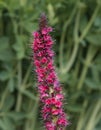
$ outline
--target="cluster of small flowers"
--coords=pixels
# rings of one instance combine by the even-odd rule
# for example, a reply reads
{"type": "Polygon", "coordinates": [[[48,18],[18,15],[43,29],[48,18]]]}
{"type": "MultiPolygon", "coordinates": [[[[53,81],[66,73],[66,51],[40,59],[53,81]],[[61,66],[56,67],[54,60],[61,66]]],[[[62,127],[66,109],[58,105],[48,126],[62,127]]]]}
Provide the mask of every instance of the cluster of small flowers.
{"type": "Polygon", "coordinates": [[[53,41],[49,33],[52,31],[52,28],[47,26],[46,21],[46,16],[44,15],[42,15],[40,19],[40,27],[39,31],[37,31],[33,33],[34,39],[32,46],[32,48],[34,52],[33,56],[34,60],[34,65],[36,66],[36,70],[38,81],[38,90],[40,94],[40,99],[43,104],[42,113],[43,118],[45,123],[45,126],[47,130],[61,130],[68,125],[68,121],[66,120],[66,116],[63,110],[63,101],[64,97],[62,93],[62,89],[61,87],[55,71],[55,68],[53,63],[53,59],[54,53],[52,50],[53,41]]]}

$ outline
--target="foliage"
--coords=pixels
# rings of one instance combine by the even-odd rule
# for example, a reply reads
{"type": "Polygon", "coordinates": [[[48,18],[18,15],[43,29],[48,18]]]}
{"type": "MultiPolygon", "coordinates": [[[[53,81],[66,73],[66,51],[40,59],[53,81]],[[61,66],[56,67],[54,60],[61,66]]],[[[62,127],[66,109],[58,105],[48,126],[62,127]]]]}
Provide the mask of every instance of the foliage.
{"type": "Polygon", "coordinates": [[[37,86],[34,72],[32,72],[31,57],[31,50],[30,48],[32,40],[31,35],[32,31],[37,30],[37,23],[40,13],[44,11],[47,15],[49,20],[49,24],[55,27],[53,35],[56,41],[54,48],[56,55],[55,61],[57,70],[61,83],[63,87],[66,99],[65,102],[65,110],[68,114],[69,119],[72,124],[66,129],[73,130],[101,130],[101,35],[101,4],[100,0],[57,0],[52,1],[48,0],[0,0],[0,130],[44,130],[41,119],[39,110],[41,106],[38,99],[37,86]]]}

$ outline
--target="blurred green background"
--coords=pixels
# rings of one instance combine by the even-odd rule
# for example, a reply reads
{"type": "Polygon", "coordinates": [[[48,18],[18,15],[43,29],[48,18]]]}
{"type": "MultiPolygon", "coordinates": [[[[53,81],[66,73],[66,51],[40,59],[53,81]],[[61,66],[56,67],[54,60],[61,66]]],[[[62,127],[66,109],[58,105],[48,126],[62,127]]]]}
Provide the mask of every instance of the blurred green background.
{"type": "Polygon", "coordinates": [[[49,24],[54,28],[54,32],[52,34],[53,38],[56,39],[56,43],[53,48],[56,54],[55,57],[55,63],[57,72],[64,91],[65,97],[65,104],[64,108],[71,123],[65,130],[101,130],[101,0],[0,0],[0,130],[44,130],[42,119],[40,112],[41,107],[38,99],[36,78],[34,70],[32,66],[32,58],[31,44],[33,39],[32,36],[32,32],[38,29],[38,20],[41,12],[45,12],[49,20],[49,24]]]}

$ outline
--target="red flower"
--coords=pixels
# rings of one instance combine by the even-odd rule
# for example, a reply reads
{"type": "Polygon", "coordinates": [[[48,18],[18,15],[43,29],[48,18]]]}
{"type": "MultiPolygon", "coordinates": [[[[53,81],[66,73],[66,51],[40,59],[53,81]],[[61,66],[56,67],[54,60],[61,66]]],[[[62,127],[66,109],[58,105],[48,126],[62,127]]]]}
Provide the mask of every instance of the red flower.
{"type": "Polygon", "coordinates": [[[56,107],[61,108],[63,104],[62,103],[61,101],[56,101],[55,105],[56,107]]]}
{"type": "Polygon", "coordinates": [[[46,57],[43,57],[41,61],[42,64],[44,64],[48,62],[46,57]]]}
{"type": "Polygon", "coordinates": [[[65,126],[69,124],[65,118],[63,117],[62,117],[58,119],[57,124],[62,127],[63,126],[65,126]]]}
{"type": "Polygon", "coordinates": [[[63,94],[56,94],[56,99],[58,100],[62,100],[64,98],[63,94]]]}
{"type": "Polygon", "coordinates": [[[53,109],[52,111],[52,115],[58,115],[62,113],[62,109],[53,109]]]}
{"type": "Polygon", "coordinates": [[[46,125],[46,129],[49,130],[55,130],[55,126],[54,123],[50,122],[48,122],[44,125],[46,125]]]}
{"type": "Polygon", "coordinates": [[[43,118],[43,119],[45,123],[45,126],[47,130],[61,130],[67,125],[68,125],[66,118],[66,116],[63,110],[63,102],[64,97],[62,93],[62,89],[56,74],[55,69],[53,62],[53,59],[54,53],[52,49],[52,46],[54,43],[50,34],[49,34],[52,30],[52,28],[50,27],[48,27],[46,17],[45,15],[42,15],[40,19],[39,28],[39,30],[33,33],[34,39],[33,43],[32,44],[32,48],[34,52],[34,53],[33,57],[35,66],[36,66],[36,70],[35,70],[37,74],[38,84],[38,90],[40,94],[40,99],[43,104],[42,111],[41,110],[43,118]],[[54,123],[54,117],[56,121],[54,123]]]}

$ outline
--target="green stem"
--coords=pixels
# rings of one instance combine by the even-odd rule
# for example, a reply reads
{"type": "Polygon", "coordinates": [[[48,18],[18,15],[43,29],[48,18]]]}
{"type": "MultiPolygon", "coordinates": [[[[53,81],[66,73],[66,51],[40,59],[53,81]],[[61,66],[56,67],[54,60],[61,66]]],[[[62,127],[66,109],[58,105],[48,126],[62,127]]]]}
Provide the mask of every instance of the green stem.
{"type": "Polygon", "coordinates": [[[11,21],[13,25],[14,33],[16,37],[17,31],[17,25],[14,18],[12,17],[14,16],[12,12],[11,11],[11,10],[7,4],[5,2],[1,1],[0,0],[0,4],[8,10],[9,12],[10,18],[11,16],[11,21]]]}
{"type": "Polygon", "coordinates": [[[69,63],[68,61],[68,66],[67,67],[63,69],[62,73],[68,72],[68,71],[73,63],[75,59],[76,55],[78,51],[79,46],[78,41],[78,32],[80,19],[81,12],[81,8],[79,8],[79,11],[78,11],[75,23],[74,32],[74,43],[75,41],[73,52],[71,56],[69,63]]]}
{"type": "Polygon", "coordinates": [[[0,103],[0,110],[2,110],[2,108],[5,102],[5,100],[8,95],[8,87],[6,87],[2,95],[2,97],[0,103]]]}
{"type": "Polygon", "coordinates": [[[100,7],[101,6],[97,5],[93,14],[88,24],[84,30],[78,41],[80,43],[88,33],[97,15],[100,8],[100,7]]]}
{"type": "Polygon", "coordinates": [[[18,76],[18,90],[19,90],[17,102],[16,109],[16,111],[20,111],[21,104],[22,100],[22,94],[24,94],[33,99],[34,100],[35,100],[37,99],[33,96],[35,95],[32,95],[27,91],[25,89],[26,84],[30,74],[31,66],[30,64],[29,67],[23,80],[22,82],[22,80],[21,76],[22,78],[21,74],[22,76],[21,72],[22,74],[20,64],[19,62],[18,66],[18,71],[19,69],[18,73],[19,71],[18,76]],[[20,86],[20,87],[19,88],[19,86],[20,86]]]}
{"type": "Polygon", "coordinates": [[[77,87],[78,90],[80,90],[82,86],[86,76],[87,72],[92,60],[95,55],[97,51],[97,49],[92,47],[91,44],[88,49],[87,56],[86,57],[84,66],[79,80],[77,87]]]}
{"type": "Polygon", "coordinates": [[[34,100],[34,101],[37,100],[36,96],[32,93],[26,90],[24,85],[23,87],[22,85],[21,89],[18,90],[22,93],[20,94],[23,94],[27,96],[27,97],[34,100]]]}
{"type": "MultiPolygon", "coordinates": [[[[28,130],[29,128],[29,123],[30,121],[29,116],[28,116],[24,124],[26,124],[24,126],[24,130],[28,130]]],[[[33,100],[30,99],[28,106],[27,112],[28,114],[33,106],[33,100]]]]}
{"type": "MultiPolygon", "coordinates": [[[[78,90],[81,90],[82,87],[89,67],[92,61],[92,60],[96,53],[97,52],[97,49],[92,47],[92,46],[89,46],[88,52],[86,57],[85,64],[80,77],[79,83],[78,83],[77,88],[78,90]]],[[[84,117],[86,116],[84,114],[85,113],[85,109],[82,112],[79,119],[79,118],[78,125],[77,125],[77,130],[81,130],[85,122],[85,118],[84,117]]],[[[85,106],[85,103],[87,104],[88,101],[87,100],[85,100],[83,106],[85,106]]],[[[87,106],[87,105],[86,105],[87,106]]],[[[85,108],[85,107],[84,108],[85,108]]]]}
{"type": "MultiPolygon", "coordinates": [[[[38,112],[37,112],[38,111],[38,106],[39,106],[39,98],[37,98],[37,100],[35,101],[35,103],[34,103],[34,108],[32,108],[32,111],[30,112],[30,114],[29,114],[30,116],[29,117],[30,119],[28,119],[26,123],[27,123],[27,125],[25,125],[25,130],[28,130],[30,128],[30,130],[34,130],[35,129],[36,121],[37,120],[37,114],[38,112]]],[[[38,97],[38,96],[37,96],[38,97]]]]}
{"type": "Polygon", "coordinates": [[[98,113],[101,109],[101,99],[99,99],[96,104],[93,105],[96,107],[93,107],[93,112],[92,112],[89,120],[86,126],[85,130],[93,130],[95,126],[95,119],[98,117],[96,117],[98,113]]]}
{"type": "Polygon", "coordinates": [[[66,34],[67,27],[69,26],[75,14],[76,10],[76,6],[75,5],[74,9],[71,14],[70,17],[65,23],[63,27],[62,33],[60,41],[60,49],[59,54],[60,54],[59,58],[60,68],[62,71],[63,67],[63,54],[64,42],[66,34]]]}
{"type": "MultiPolygon", "coordinates": [[[[73,74],[75,79],[77,79],[77,78],[79,74],[80,64],[81,66],[80,60],[82,56],[82,52],[83,48],[81,48],[79,52],[78,61],[79,62],[76,62],[74,73],[75,74],[73,74]]],[[[76,88],[75,87],[75,89],[76,89],[76,88]]]]}
{"type": "Polygon", "coordinates": [[[38,110],[39,103],[39,99],[37,99],[33,109],[32,110],[32,114],[34,117],[34,121],[32,117],[31,125],[32,123],[31,128],[30,130],[34,130],[36,125],[37,118],[38,110]]]}
{"type": "MultiPolygon", "coordinates": [[[[75,37],[76,39],[76,41],[72,55],[70,59],[70,61],[68,61],[67,67],[64,67],[65,69],[64,68],[63,73],[67,73],[71,68],[75,60],[78,50],[79,44],[84,38],[88,33],[97,15],[100,8],[100,7],[98,4],[91,18],[83,32],[79,38],[75,37]]],[[[77,28],[77,27],[76,26],[76,28],[77,28]]],[[[86,70],[85,69],[85,71],[86,71],[86,70]]]]}
{"type": "Polygon", "coordinates": [[[23,86],[26,84],[30,74],[31,70],[31,64],[30,64],[28,69],[27,70],[26,74],[23,80],[22,85],[23,86]]]}
{"type": "Polygon", "coordinates": [[[85,100],[83,104],[83,108],[82,106],[83,109],[80,115],[76,129],[77,130],[82,130],[84,124],[85,118],[84,119],[85,115],[85,112],[87,111],[85,111],[88,104],[88,100],[85,100]]]}
{"type": "MultiPolygon", "coordinates": [[[[22,78],[22,74],[21,61],[19,61],[18,64],[18,88],[22,87],[21,86],[22,78]]],[[[18,112],[20,111],[22,100],[22,94],[19,92],[18,91],[17,101],[15,110],[18,112]]]]}
{"type": "Polygon", "coordinates": [[[97,125],[97,124],[101,118],[101,111],[100,111],[97,116],[97,118],[95,122],[95,125],[97,125]]]}

